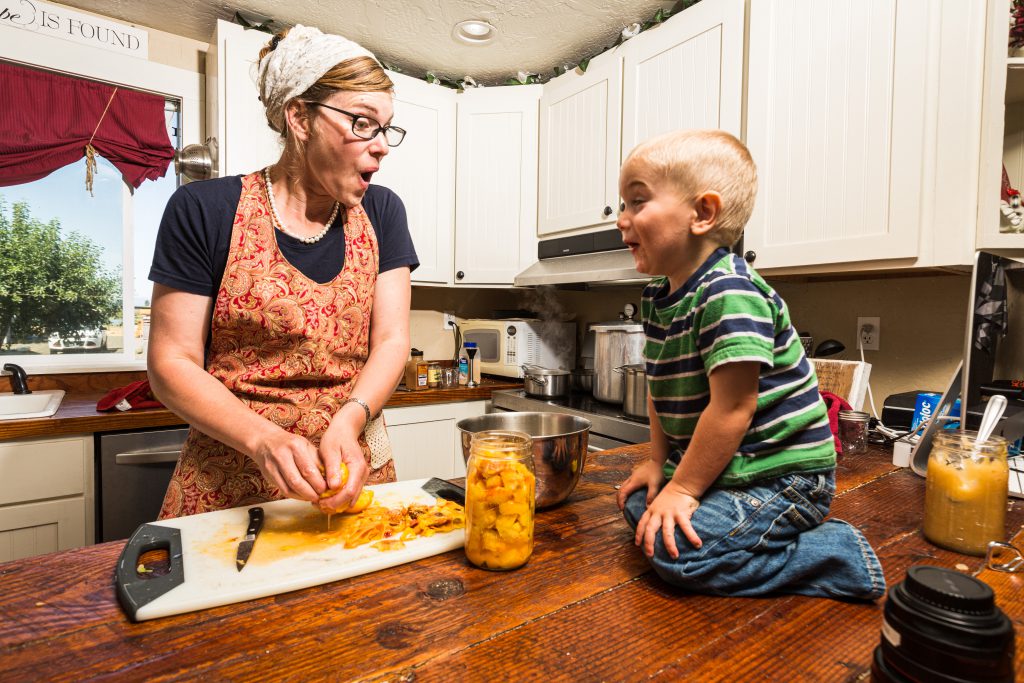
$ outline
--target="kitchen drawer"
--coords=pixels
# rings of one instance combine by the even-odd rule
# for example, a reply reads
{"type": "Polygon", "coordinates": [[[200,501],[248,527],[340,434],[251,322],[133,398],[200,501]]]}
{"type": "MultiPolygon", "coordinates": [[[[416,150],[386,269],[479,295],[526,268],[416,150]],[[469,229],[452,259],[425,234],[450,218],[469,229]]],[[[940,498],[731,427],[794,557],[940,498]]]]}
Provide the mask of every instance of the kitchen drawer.
{"type": "Polygon", "coordinates": [[[82,495],[86,492],[87,464],[92,454],[92,439],[84,436],[78,437],[29,439],[0,443],[0,505],[71,496],[82,495]]]}

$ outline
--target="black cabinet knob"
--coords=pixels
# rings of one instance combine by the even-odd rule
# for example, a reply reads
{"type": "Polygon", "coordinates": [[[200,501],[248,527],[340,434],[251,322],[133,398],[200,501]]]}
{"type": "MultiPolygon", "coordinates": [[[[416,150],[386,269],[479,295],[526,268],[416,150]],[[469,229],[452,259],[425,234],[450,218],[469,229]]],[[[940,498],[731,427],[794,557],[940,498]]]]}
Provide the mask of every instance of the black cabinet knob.
{"type": "Polygon", "coordinates": [[[613,210],[611,206],[607,206],[604,208],[603,215],[606,217],[611,216],[613,212],[613,210]]]}
{"type": "Polygon", "coordinates": [[[744,253],[743,257],[746,262],[752,264],[755,260],[757,255],[753,250],[749,250],[744,253]]]}
{"type": "Polygon", "coordinates": [[[460,280],[464,279],[465,275],[464,271],[459,270],[456,274],[456,279],[460,280]]]}

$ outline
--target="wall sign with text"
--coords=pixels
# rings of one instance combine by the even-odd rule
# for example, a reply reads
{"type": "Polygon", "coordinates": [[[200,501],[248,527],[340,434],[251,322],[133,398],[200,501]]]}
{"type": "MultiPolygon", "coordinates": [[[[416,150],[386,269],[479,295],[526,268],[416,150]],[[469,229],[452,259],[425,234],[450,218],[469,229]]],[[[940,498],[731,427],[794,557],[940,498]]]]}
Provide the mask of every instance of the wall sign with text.
{"type": "Polygon", "coordinates": [[[9,26],[78,43],[148,59],[148,31],[75,11],[40,0],[0,0],[0,26],[9,26]]]}

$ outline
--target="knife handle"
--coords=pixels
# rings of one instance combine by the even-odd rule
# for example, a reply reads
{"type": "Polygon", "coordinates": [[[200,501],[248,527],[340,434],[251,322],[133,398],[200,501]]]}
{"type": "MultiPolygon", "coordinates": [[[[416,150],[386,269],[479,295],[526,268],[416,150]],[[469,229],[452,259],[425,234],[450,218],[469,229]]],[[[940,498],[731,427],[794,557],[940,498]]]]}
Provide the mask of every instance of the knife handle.
{"type": "Polygon", "coordinates": [[[249,509],[249,524],[246,531],[246,536],[254,536],[258,534],[261,529],[264,519],[264,511],[262,507],[254,507],[249,509]]]}

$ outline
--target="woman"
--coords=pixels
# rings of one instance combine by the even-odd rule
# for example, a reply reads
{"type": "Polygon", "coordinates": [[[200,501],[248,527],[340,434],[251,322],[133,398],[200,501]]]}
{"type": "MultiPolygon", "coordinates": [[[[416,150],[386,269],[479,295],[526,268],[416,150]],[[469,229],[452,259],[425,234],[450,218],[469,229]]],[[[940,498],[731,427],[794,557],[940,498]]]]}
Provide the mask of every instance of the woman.
{"type": "Polygon", "coordinates": [[[290,497],[319,503],[323,509],[345,509],[366,484],[396,479],[388,448],[371,453],[362,432],[396,387],[409,351],[410,271],[418,266],[401,201],[389,190],[368,184],[390,147],[400,143],[405,131],[392,125],[392,83],[373,55],[353,42],[298,25],[274,38],[260,54],[260,92],[270,126],[282,136],[284,147],[279,162],[259,172],[186,185],[172,195],[161,224],[150,277],[154,284],[148,370],[158,399],[193,425],[159,513],[164,518],[290,497]],[[349,477],[342,488],[341,463],[346,464],[349,477]]]}

